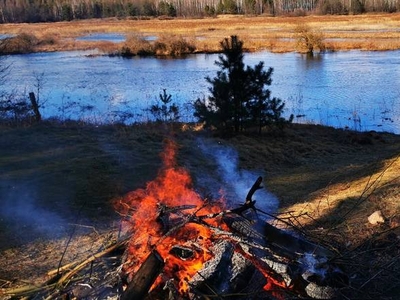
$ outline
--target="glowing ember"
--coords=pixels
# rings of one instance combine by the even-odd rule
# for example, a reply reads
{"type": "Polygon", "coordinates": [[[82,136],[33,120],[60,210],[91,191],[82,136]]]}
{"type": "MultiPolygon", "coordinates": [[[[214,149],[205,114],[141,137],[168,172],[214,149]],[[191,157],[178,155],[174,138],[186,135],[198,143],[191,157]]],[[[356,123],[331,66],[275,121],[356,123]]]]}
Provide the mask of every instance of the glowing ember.
{"type": "MultiPolygon", "coordinates": [[[[189,174],[185,169],[176,167],[175,159],[176,145],[168,140],[163,156],[164,165],[155,180],[148,183],[145,189],[140,189],[130,193],[123,199],[116,203],[117,209],[121,214],[130,215],[129,224],[132,235],[129,245],[127,261],[124,272],[128,274],[134,274],[146,258],[151,250],[156,249],[165,261],[164,274],[158,278],[154,286],[156,286],[162,282],[162,278],[175,278],[179,291],[182,295],[188,291],[188,286],[187,282],[196,272],[202,268],[204,262],[210,259],[212,255],[208,250],[212,243],[212,231],[204,225],[193,223],[188,223],[187,217],[194,217],[219,212],[224,209],[222,201],[207,203],[191,188],[192,182],[189,174]],[[171,232],[166,232],[160,218],[160,211],[163,207],[167,209],[171,207],[184,207],[184,217],[181,211],[175,211],[170,213],[177,223],[172,226],[171,232]],[[193,256],[185,260],[169,253],[174,245],[184,245],[188,244],[193,251],[193,256]]],[[[225,228],[223,224],[219,224],[215,219],[209,219],[208,224],[225,228]]]]}

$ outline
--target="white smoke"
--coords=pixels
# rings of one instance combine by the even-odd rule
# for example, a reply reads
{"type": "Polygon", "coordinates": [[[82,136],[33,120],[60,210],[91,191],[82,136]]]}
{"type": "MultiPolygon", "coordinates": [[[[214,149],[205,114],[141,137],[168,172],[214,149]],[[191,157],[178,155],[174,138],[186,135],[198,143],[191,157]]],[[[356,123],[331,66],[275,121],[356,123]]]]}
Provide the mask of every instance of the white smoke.
{"type": "MultiPolygon", "coordinates": [[[[214,159],[217,167],[217,172],[219,177],[222,181],[221,184],[226,197],[230,203],[234,207],[244,203],[247,195],[250,189],[256,181],[258,177],[263,175],[251,171],[238,169],[238,152],[232,148],[225,146],[207,142],[200,140],[198,144],[202,152],[206,155],[214,159]]],[[[272,213],[276,212],[279,203],[277,197],[268,191],[264,185],[263,189],[257,190],[253,196],[252,200],[256,200],[256,207],[268,213],[272,213]]]]}
{"type": "Polygon", "coordinates": [[[66,225],[66,221],[58,214],[44,207],[40,206],[38,202],[39,196],[35,188],[29,184],[17,182],[2,182],[0,186],[2,202],[0,208],[0,217],[2,221],[7,223],[12,228],[14,228],[15,234],[19,239],[48,238],[53,238],[62,233],[66,225]]]}

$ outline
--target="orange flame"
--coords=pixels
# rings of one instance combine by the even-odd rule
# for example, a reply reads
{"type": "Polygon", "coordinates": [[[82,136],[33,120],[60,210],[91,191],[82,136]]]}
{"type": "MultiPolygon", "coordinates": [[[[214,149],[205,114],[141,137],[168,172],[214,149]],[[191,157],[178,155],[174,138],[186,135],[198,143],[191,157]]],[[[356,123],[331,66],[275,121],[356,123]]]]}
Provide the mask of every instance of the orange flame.
{"type": "MultiPolygon", "coordinates": [[[[131,192],[127,196],[115,203],[117,211],[124,215],[129,216],[128,225],[132,236],[127,250],[128,254],[122,270],[131,277],[136,272],[145,260],[150,252],[155,248],[165,261],[163,272],[153,284],[153,288],[162,287],[166,280],[174,279],[176,288],[184,296],[189,290],[188,282],[202,268],[204,263],[214,257],[208,250],[213,246],[213,232],[210,226],[216,226],[223,230],[230,231],[226,224],[222,223],[216,218],[204,219],[200,222],[198,217],[220,212],[225,209],[223,198],[211,203],[205,203],[201,196],[193,190],[191,178],[187,170],[177,167],[175,158],[176,146],[172,141],[168,140],[164,152],[162,153],[163,165],[156,179],[147,183],[146,188],[131,192]],[[183,258],[171,253],[171,249],[177,246],[186,247],[192,251],[188,258],[183,258]],[[160,217],[160,211],[163,208],[167,210],[172,208],[165,221],[172,224],[163,224],[160,217]]],[[[253,261],[255,265],[269,281],[263,288],[270,291],[279,299],[279,294],[273,292],[278,288],[288,288],[284,281],[277,280],[255,261],[253,261]]]]}
{"type": "MultiPolygon", "coordinates": [[[[162,277],[172,278],[176,280],[179,291],[182,295],[188,291],[188,282],[212,255],[208,250],[211,245],[212,237],[212,231],[206,226],[187,221],[186,217],[217,213],[224,209],[222,201],[205,204],[204,200],[192,188],[191,177],[185,169],[176,167],[175,155],[177,146],[171,141],[167,141],[166,148],[162,155],[164,165],[156,179],[148,183],[145,189],[139,189],[130,193],[116,204],[117,209],[121,214],[130,215],[129,224],[132,235],[128,250],[128,260],[125,264],[125,273],[133,275],[144,261],[151,250],[156,249],[165,260],[164,275],[159,277],[154,285],[162,283],[162,277]],[[166,233],[159,219],[160,206],[173,208],[180,207],[186,205],[183,218],[179,213],[171,214],[179,222],[170,227],[172,232],[166,233]],[[169,253],[174,245],[189,245],[193,250],[193,255],[185,261],[169,253]]],[[[209,225],[220,226],[215,219],[207,221],[209,225]]]]}

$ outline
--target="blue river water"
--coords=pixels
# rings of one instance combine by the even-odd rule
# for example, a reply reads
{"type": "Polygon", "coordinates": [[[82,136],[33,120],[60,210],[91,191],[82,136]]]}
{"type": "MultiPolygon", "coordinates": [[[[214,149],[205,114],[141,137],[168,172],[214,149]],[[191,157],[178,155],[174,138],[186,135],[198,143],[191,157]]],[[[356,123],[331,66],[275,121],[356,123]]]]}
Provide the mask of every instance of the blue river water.
{"type": "MultiPolygon", "coordinates": [[[[161,59],[152,57],[127,59],[118,57],[99,56],[96,51],[41,53],[7,56],[4,63],[12,65],[5,89],[27,94],[31,91],[38,93],[42,114],[46,117],[81,119],[98,123],[122,121],[129,123],[146,121],[153,118],[146,108],[155,103],[164,89],[172,96],[172,100],[180,106],[181,120],[186,121],[194,120],[192,116],[192,103],[198,98],[207,97],[209,86],[204,77],[214,77],[218,69],[214,62],[219,58],[217,54],[199,54],[177,59],[161,59]]],[[[280,98],[286,102],[285,114],[295,114],[295,122],[320,124],[363,131],[372,130],[400,133],[400,51],[374,52],[350,51],[319,54],[311,58],[297,53],[278,54],[267,52],[249,53],[245,55],[245,64],[252,66],[263,60],[266,68],[271,67],[275,70],[272,75],[271,96],[280,98]]]]}

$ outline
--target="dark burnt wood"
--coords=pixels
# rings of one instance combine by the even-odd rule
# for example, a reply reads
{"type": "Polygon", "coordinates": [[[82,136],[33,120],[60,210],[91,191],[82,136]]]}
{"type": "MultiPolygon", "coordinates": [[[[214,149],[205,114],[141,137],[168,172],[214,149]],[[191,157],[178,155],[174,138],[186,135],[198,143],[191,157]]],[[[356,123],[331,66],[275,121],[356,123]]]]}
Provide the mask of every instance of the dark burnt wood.
{"type": "Polygon", "coordinates": [[[134,275],[128,287],[121,296],[120,300],[134,300],[143,299],[146,295],[156,279],[161,272],[164,266],[164,262],[162,258],[158,252],[155,250],[150,253],[150,254],[134,275]]]}

